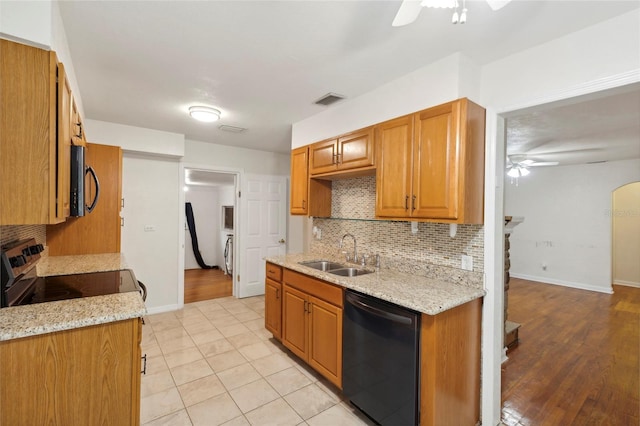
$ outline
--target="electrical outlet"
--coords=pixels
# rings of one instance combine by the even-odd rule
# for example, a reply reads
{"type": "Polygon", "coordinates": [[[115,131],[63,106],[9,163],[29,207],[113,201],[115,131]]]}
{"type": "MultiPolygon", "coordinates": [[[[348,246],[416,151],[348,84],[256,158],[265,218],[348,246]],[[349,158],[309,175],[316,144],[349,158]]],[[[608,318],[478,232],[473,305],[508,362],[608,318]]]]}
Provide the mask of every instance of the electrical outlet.
{"type": "Polygon", "coordinates": [[[155,225],[145,225],[144,227],[144,231],[147,232],[152,232],[156,230],[156,229],[155,225]]]}
{"type": "Polygon", "coordinates": [[[473,258],[472,256],[462,255],[461,258],[461,268],[464,270],[472,271],[473,269],[473,258]]]}

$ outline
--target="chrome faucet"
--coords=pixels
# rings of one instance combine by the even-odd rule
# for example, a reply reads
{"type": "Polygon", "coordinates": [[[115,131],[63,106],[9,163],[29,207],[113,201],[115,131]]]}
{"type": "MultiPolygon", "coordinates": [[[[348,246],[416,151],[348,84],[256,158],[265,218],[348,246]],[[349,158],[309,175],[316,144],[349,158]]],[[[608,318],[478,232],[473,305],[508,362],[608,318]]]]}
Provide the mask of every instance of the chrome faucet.
{"type": "MultiPolygon", "coordinates": [[[[343,248],[344,238],[350,236],[353,240],[353,246],[354,244],[353,253],[353,258],[352,260],[355,264],[358,261],[356,243],[356,239],[352,234],[348,233],[344,234],[340,242],[340,248],[343,248]]],[[[349,260],[347,257],[347,261],[349,260]]]]}

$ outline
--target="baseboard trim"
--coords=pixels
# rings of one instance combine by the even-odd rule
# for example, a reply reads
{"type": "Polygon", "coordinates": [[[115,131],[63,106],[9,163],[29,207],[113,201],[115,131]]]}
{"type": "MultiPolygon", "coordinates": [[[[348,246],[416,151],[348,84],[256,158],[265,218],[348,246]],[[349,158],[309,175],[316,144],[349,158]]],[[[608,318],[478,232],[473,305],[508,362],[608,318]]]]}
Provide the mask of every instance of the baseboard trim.
{"type": "Polygon", "coordinates": [[[611,286],[607,289],[602,287],[581,283],[555,279],[546,277],[541,277],[523,274],[511,273],[510,272],[510,276],[514,278],[518,278],[542,283],[563,286],[573,288],[586,290],[609,294],[613,294],[613,290],[611,286]]]}
{"type": "Polygon", "coordinates": [[[631,287],[640,288],[640,282],[627,281],[623,280],[616,280],[612,283],[615,285],[619,285],[631,287]]]}
{"type": "Polygon", "coordinates": [[[162,313],[167,312],[174,311],[179,309],[179,307],[176,303],[171,305],[167,305],[156,307],[151,308],[147,308],[147,314],[150,315],[162,313]]]}

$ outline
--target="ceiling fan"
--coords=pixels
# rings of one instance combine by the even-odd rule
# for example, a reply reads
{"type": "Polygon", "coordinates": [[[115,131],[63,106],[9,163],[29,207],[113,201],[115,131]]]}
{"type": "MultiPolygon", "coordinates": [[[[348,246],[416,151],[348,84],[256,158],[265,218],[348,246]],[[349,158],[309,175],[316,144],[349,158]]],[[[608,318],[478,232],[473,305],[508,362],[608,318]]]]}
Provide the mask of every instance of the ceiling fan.
{"type": "Polygon", "coordinates": [[[538,161],[528,158],[526,154],[514,154],[507,156],[507,166],[506,164],[507,175],[513,178],[517,178],[527,176],[530,172],[528,167],[554,166],[560,164],[556,161],[538,161]]]}
{"type": "MultiPolygon", "coordinates": [[[[467,10],[466,5],[466,0],[403,0],[403,1],[392,23],[393,27],[408,25],[417,19],[422,7],[441,8],[448,8],[455,9],[452,19],[452,23],[465,23],[467,10]],[[458,8],[462,2],[462,11],[459,15],[458,8]]],[[[501,9],[512,0],[485,0],[494,11],[501,9]]]]}

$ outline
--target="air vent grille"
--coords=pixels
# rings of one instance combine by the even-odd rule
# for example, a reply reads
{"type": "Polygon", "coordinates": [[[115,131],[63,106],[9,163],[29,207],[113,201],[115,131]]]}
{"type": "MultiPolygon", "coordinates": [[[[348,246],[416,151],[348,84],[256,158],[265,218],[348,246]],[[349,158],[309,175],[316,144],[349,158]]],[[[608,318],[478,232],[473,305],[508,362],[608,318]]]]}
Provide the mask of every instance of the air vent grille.
{"type": "Polygon", "coordinates": [[[315,104],[320,105],[328,106],[345,98],[346,97],[335,93],[327,93],[327,94],[323,96],[319,99],[314,102],[315,104]]]}
{"type": "Polygon", "coordinates": [[[235,133],[240,133],[248,129],[244,128],[227,125],[220,125],[219,128],[220,130],[235,133]]]}

